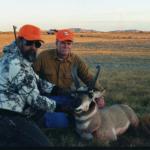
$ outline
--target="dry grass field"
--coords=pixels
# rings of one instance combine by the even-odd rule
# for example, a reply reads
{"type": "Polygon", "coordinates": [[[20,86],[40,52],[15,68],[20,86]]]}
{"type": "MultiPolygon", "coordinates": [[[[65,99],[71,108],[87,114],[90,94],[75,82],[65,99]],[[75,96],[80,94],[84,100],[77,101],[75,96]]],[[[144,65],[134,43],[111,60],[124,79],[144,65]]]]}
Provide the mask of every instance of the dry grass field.
{"type": "MultiPolygon", "coordinates": [[[[89,66],[92,72],[95,72],[95,65],[100,64],[101,66],[101,73],[99,79],[102,85],[107,91],[105,96],[106,104],[107,106],[117,103],[125,103],[129,105],[134,109],[141,120],[141,124],[142,128],[137,129],[136,131],[130,130],[125,134],[119,138],[118,142],[113,142],[105,146],[111,147],[140,147],[150,147],[150,82],[150,32],[101,32],[97,33],[75,33],[75,39],[73,47],[73,52],[79,54],[85,61],[89,66]]],[[[84,141],[79,138],[75,133],[74,129],[42,129],[50,138],[51,146],[56,146],[59,142],[59,146],[68,146],[72,147],[77,146],[81,147],[88,146],[88,147],[95,146],[104,146],[104,145],[98,142],[84,141]]],[[[38,52],[41,52],[44,50],[55,48],[55,36],[51,35],[43,34],[42,36],[45,42],[45,43],[38,52]]],[[[2,47],[7,44],[11,42],[14,38],[13,33],[0,33],[0,51],[2,51],[2,47]]]]}
{"type": "MultiPolygon", "coordinates": [[[[132,56],[130,55],[136,56],[140,55],[145,56],[150,56],[150,51],[148,50],[150,46],[149,42],[150,40],[150,32],[137,32],[133,33],[123,32],[101,32],[97,33],[75,33],[75,44],[77,44],[77,46],[75,45],[74,49],[73,49],[75,53],[77,53],[81,55],[92,55],[96,54],[109,55],[127,55],[132,56]]],[[[13,33],[0,33],[0,53],[2,50],[3,46],[9,44],[13,39],[14,41],[14,37],[13,33]]],[[[45,42],[44,47],[43,45],[42,50],[46,48],[48,48],[50,42],[50,46],[54,47],[55,37],[55,35],[49,35],[45,33],[43,33],[42,37],[45,42]]]]}

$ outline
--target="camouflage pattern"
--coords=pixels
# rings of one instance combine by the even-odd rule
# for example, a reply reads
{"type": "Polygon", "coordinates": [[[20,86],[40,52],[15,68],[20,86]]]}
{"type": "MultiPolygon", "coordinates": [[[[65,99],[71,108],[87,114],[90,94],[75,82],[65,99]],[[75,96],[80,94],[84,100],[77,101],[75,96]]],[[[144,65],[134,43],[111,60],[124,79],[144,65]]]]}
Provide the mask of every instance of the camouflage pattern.
{"type": "Polygon", "coordinates": [[[30,115],[30,111],[26,111],[27,110],[31,110],[31,111],[39,109],[42,110],[49,111],[53,112],[56,107],[56,105],[55,101],[48,98],[44,96],[41,96],[38,87],[39,84],[41,88],[40,90],[43,90],[43,93],[50,93],[54,85],[46,81],[40,79],[35,73],[32,68],[32,63],[29,62],[25,59],[23,57],[15,42],[12,42],[11,44],[3,48],[3,55],[0,59],[0,109],[4,109],[13,111],[25,114],[25,112],[28,112],[30,115]]]}

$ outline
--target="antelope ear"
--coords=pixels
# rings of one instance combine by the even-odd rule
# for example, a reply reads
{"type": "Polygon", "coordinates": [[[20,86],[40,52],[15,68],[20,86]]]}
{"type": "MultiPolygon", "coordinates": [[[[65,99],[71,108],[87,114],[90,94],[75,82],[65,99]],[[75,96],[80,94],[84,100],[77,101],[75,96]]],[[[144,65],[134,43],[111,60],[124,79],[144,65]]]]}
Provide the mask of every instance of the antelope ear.
{"type": "Polygon", "coordinates": [[[105,90],[101,91],[95,91],[93,94],[93,99],[98,98],[102,96],[104,96],[105,92],[105,90]]]}
{"type": "Polygon", "coordinates": [[[105,89],[101,92],[102,96],[104,96],[106,92],[106,90],[105,89]]]}

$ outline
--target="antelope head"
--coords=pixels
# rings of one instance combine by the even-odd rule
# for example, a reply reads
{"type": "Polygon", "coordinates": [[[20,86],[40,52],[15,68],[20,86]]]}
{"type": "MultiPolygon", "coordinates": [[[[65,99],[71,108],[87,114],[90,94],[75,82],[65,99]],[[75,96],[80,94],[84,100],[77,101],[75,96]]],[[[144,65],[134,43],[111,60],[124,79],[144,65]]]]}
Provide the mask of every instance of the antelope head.
{"type": "Polygon", "coordinates": [[[72,73],[73,78],[75,83],[76,90],[75,91],[75,98],[78,104],[78,105],[75,109],[75,113],[80,114],[80,113],[88,111],[91,103],[93,102],[96,103],[95,100],[95,98],[98,98],[104,95],[104,90],[103,92],[97,91],[94,90],[95,85],[99,75],[100,71],[100,65],[99,65],[95,68],[97,68],[97,71],[95,76],[88,86],[80,86],[80,83],[78,79],[77,70],[77,66],[73,66],[72,73]]]}

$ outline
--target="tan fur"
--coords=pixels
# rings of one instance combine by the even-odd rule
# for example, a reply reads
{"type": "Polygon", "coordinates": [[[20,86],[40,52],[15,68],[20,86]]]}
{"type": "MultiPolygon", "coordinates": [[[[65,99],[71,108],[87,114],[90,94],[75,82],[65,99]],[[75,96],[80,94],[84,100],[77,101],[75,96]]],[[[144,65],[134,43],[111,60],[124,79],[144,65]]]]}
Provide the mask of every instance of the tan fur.
{"type": "MultiPolygon", "coordinates": [[[[93,137],[99,140],[104,142],[106,141],[110,141],[117,140],[117,136],[124,133],[127,129],[128,129],[129,125],[137,126],[139,122],[139,121],[135,113],[128,105],[120,104],[113,105],[109,107],[106,107],[102,109],[98,109],[98,107],[96,103],[94,102],[93,101],[88,110],[88,111],[85,112],[83,111],[79,113],[75,113],[76,125],[77,132],[85,139],[92,139],[93,137]]],[[[82,105],[86,101],[83,101],[82,105]]]]}

